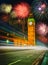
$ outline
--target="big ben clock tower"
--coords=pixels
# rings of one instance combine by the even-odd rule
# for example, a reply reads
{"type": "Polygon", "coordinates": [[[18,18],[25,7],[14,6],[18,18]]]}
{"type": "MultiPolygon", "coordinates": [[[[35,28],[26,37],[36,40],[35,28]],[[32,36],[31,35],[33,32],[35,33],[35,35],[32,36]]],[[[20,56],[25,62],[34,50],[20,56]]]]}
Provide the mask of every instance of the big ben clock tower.
{"type": "Polygon", "coordinates": [[[35,44],[35,21],[33,17],[29,17],[28,20],[28,44],[34,46],[35,44]]]}

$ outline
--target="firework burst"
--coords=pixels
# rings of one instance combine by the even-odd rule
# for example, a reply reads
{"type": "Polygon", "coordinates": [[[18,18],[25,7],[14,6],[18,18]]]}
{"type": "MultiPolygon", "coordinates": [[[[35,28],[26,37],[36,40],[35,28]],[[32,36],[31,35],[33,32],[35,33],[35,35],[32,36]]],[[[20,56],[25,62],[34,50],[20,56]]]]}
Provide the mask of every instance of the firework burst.
{"type": "Polygon", "coordinates": [[[30,8],[28,4],[23,2],[22,2],[18,4],[14,7],[14,10],[16,14],[16,16],[20,18],[24,18],[28,16],[29,14],[29,9],[30,11],[29,7],[30,8]]]}
{"type": "Polygon", "coordinates": [[[38,23],[36,27],[36,30],[37,34],[42,35],[43,35],[43,36],[47,34],[47,28],[46,24],[42,23],[38,23]]]}
{"type": "Polygon", "coordinates": [[[34,0],[32,4],[32,11],[34,14],[34,16],[38,19],[36,20],[41,20],[48,19],[48,6],[46,2],[45,1],[35,0],[34,0]]]}

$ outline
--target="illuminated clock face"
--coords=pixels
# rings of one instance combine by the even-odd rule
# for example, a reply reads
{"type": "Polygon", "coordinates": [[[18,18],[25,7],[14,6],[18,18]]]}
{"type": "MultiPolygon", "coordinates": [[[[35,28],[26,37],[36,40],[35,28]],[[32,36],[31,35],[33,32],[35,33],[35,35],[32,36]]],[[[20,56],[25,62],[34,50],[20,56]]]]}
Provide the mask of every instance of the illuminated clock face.
{"type": "Polygon", "coordinates": [[[31,25],[35,22],[35,19],[33,18],[28,18],[28,24],[31,25]]]}
{"type": "Polygon", "coordinates": [[[32,22],[29,22],[29,25],[32,25],[32,22]]]}

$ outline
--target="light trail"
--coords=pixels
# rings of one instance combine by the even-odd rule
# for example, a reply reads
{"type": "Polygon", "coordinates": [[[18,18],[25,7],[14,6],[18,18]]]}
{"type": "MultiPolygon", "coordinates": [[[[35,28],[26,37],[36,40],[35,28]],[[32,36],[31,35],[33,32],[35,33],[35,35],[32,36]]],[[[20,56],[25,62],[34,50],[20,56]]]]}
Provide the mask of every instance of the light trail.
{"type": "Polygon", "coordinates": [[[16,46],[0,46],[0,49],[8,49],[12,50],[10,49],[17,50],[29,49],[41,50],[48,50],[48,48],[44,46],[25,46],[27,47],[21,46],[23,47],[19,46],[18,47],[16,46]]]}
{"type": "Polygon", "coordinates": [[[12,65],[21,61],[21,60],[22,59],[18,60],[8,64],[8,65],[12,65]]]}
{"type": "Polygon", "coordinates": [[[0,25],[1,23],[0,28],[10,33],[13,33],[18,36],[23,37],[23,36],[27,37],[28,36],[23,33],[17,30],[16,30],[11,26],[6,24],[5,22],[1,21],[0,20],[0,25]]]}

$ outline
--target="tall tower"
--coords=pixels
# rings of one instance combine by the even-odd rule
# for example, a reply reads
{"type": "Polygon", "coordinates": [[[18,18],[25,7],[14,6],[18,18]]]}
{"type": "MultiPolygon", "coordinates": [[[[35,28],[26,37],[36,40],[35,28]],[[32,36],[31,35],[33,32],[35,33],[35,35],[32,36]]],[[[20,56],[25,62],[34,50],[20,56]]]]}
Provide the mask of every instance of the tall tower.
{"type": "Polygon", "coordinates": [[[33,45],[34,47],[35,43],[35,22],[34,18],[30,17],[32,18],[29,17],[28,20],[28,45],[33,45]]]}

